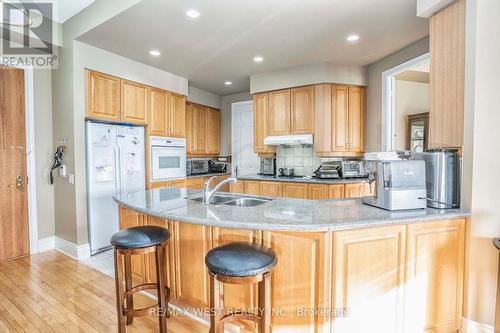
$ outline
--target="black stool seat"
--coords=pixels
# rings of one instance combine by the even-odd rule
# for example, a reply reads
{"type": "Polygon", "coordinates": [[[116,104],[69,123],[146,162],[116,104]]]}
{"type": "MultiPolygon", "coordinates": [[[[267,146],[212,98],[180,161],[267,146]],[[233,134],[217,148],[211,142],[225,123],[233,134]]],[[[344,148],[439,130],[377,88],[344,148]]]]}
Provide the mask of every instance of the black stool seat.
{"type": "Polygon", "coordinates": [[[274,268],[277,263],[277,258],[276,253],[271,249],[263,246],[252,244],[235,242],[215,248],[208,252],[205,258],[205,262],[210,271],[215,274],[232,277],[243,277],[254,276],[268,272],[274,268]]]}
{"type": "Polygon", "coordinates": [[[170,238],[170,234],[168,230],[164,228],[155,226],[139,226],[125,229],[113,235],[110,242],[113,247],[123,249],[136,249],[149,247],[159,245],[166,241],[170,238]]]}

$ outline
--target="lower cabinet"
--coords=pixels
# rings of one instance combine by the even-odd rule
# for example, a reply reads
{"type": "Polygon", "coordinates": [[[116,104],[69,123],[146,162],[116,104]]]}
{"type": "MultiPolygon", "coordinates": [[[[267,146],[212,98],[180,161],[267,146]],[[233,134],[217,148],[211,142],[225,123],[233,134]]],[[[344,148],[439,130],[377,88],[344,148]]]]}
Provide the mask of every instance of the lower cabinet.
{"type": "Polygon", "coordinates": [[[277,182],[260,182],[260,195],[264,196],[277,197],[281,197],[283,194],[283,188],[281,183],[277,182]]]}
{"type": "Polygon", "coordinates": [[[260,181],[245,181],[244,184],[244,188],[245,192],[243,193],[250,195],[260,195],[260,181]]]}
{"type": "Polygon", "coordinates": [[[329,185],[328,195],[328,199],[341,199],[345,198],[345,188],[344,184],[336,184],[332,185],[329,185]]]}
{"type": "Polygon", "coordinates": [[[328,185],[320,184],[309,184],[308,187],[308,199],[315,200],[327,199],[328,197],[328,185]]]}
{"type": "MultiPolygon", "coordinates": [[[[166,247],[165,259],[164,266],[166,270],[165,285],[170,287],[174,285],[173,281],[174,281],[173,273],[174,271],[172,266],[174,261],[174,254],[173,249],[169,243],[166,247]]],[[[155,253],[147,254],[148,278],[147,277],[148,282],[157,282],[156,269],[156,264],[155,253]]],[[[173,229],[173,222],[166,221],[152,216],[144,216],[147,225],[153,226],[157,226],[167,228],[172,235],[173,229]]]]}
{"type": "Polygon", "coordinates": [[[230,186],[230,192],[233,193],[244,194],[245,192],[245,182],[241,180],[239,180],[235,183],[231,183],[230,186]]]}
{"type": "Polygon", "coordinates": [[[359,183],[345,184],[345,188],[344,197],[347,198],[360,198],[368,196],[372,196],[374,195],[375,187],[375,183],[370,184],[366,182],[361,182],[363,183],[359,183]]]}
{"type": "Polygon", "coordinates": [[[283,197],[290,198],[303,199],[307,199],[308,197],[308,191],[307,184],[299,183],[283,183],[283,197]]]}

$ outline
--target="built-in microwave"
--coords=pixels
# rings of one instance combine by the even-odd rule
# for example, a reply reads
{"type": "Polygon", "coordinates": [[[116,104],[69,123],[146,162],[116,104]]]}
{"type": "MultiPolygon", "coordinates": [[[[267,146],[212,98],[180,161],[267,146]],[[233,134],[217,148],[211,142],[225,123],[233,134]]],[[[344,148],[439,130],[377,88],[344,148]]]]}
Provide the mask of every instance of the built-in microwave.
{"type": "Polygon", "coordinates": [[[158,137],[152,136],[150,139],[150,159],[151,157],[150,165],[151,181],[154,182],[186,177],[186,140],[179,138],[158,137]]]}

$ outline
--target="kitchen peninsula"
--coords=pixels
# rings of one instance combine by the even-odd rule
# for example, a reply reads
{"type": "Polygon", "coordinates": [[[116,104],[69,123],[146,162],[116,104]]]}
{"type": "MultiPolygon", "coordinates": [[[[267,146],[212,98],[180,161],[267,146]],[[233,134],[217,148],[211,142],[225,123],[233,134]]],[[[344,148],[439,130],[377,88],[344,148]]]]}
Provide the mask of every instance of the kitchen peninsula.
{"type": "MultiPolygon", "coordinates": [[[[277,198],[254,207],[240,207],[228,204],[208,205],[198,203],[194,199],[201,197],[201,191],[172,188],[164,188],[119,195],[114,198],[120,206],[120,225],[121,229],[139,225],[158,225],[168,228],[172,236],[169,246],[167,283],[173,292],[171,304],[207,319],[199,312],[209,306],[209,276],[204,261],[205,254],[212,248],[233,241],[252,242],[272,247],[278,255],[278,264],[272,275],[272,332],[370,332],[390,332],[425,331],[451,331],[459,329],[462,311],[465,229],[468,213],[458,209],[443,210],[427,209],[415,211],[391,212],[364,205],[357,199],[333,200],[309,200],[277,198]]],[[[252,308],[256,305],[257,287],[224,286],[224,304],[226,308],[252,308]]],[[[133,275],[136,282],[155,281],[154,261],[152,257],[135,258],[132,264],[133,275]]]]}

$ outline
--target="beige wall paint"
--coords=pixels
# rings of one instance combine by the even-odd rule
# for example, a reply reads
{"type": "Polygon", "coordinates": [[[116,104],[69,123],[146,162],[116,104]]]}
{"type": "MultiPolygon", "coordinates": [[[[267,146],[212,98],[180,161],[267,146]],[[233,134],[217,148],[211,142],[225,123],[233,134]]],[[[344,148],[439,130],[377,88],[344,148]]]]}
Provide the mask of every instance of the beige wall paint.
{"type": "Polygon", "coordinates": [[[406,47],[401,50],[382,59],[368,66],[368,79],[367,100],[366,123],[366,151],[377,151],[381,150],[382,128],[382,73],[387,70],[429,52],[429,41],[427,37],[406,47]]]}
{"type": "Polygon", "coordinates": [[[209,106],[217,109],[221,109],[221,98],[220,96],[201,89],[197,88],[193,86],[189,86],[189,92],[187,97],[187,101],[202,105],[209,106]]]}
{"type": "Polygon", "coordinates": [[[232,103],[240,102],[245,101],[251,101],[253,97],[250,93],[246,92],[242,93],[224,96],[222,96],[221,101],[221,155],[231,155],[232,125],[232,103]]]}
{"type": "Polygon", "coordinates": [[[407,133],[407,119],[408,115],[421,113],[429,111],[430,90],[430,86],[428,83],[424,83],[400,80],[395,80],[395,134],[394,132],[395,140],[395,144],[394,149],[402,150],[406,149],[407,133]]]}

